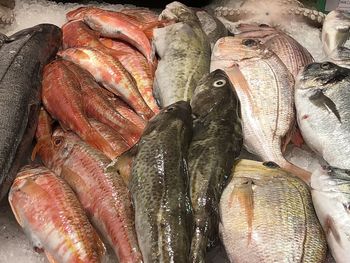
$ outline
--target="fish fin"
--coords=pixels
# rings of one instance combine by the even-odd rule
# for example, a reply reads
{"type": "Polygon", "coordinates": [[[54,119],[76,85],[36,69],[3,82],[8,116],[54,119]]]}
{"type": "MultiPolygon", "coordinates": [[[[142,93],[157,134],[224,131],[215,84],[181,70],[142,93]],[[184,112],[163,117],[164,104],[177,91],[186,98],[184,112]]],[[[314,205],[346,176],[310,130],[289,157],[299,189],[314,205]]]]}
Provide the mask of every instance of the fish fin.
{"type": "Polygon", "coordinates": [[[156,21],[144,24],[145,25],[142,25],[141,29],[145,34],[147,37],[147,38],[151,40],[153,37],[153,31],[155,28],[162,27],[169,23],[169,20],[158,20],[160,21],[156,21]]]}
{"type": "Polygon", "coordinates": [[[49,262],[50,263],[60,263],[58,262],[57,262],[49,252],[45,251],[45,254],[49,262]]]}
{"type": "Polygon", "coordinates": [[[298,126],[297,126],[294,131],[291,138],[291,142],[296,146],[300,148],[304,143],[304,139],[303,138],[300,130],[298,126]]]}
{"type": "Polygon", "coordinates": [[[293,164],[288,162],[289,161],[284,160],[284,162],[278,162],[278,163],[282,168],[291,173],[297,177],[302,180],[307,184],[310,185],[311,179],[311,173],[293,164]]]}
{"type": "Polygon", "coordinates": [[[334,102],[328,97],[324,94],[322,90],[318,89],[319,90],[316,90],[314,94],[309,97],[309,99],[315,106],[326,109],[327,111],[331,113],[331,112],[336,116],[340,123],[342,123],[340,115],[334,102]]]}
{"type": "Polygon", "coordinates": [[[326,218],[325,225],[324,227],[326,235],[330,235],[331,232],[336,241],[340,246],[341,244],[341,239],[338,230],[336,228],[335,223],[333,219],[329,214],[326,218]]]}
{"type": "Polygon", "coordinates": [[[108,158],[113,159],[118,155],[113,149],[112,147],[106,139],[94,129],[89,130],[84,136],[84,138],[86,141],[86,142],[103,152],[108,158]]]}
{"type": "Polygon", "coordinates": [[[23,229],[24,225],[15,206],[12,203],[10,198],[10,194],[9,197],[9,203],[12,211],[14,215],[16,220],[21,227],[22,227],[23,229]]]}
{"type": "Polygon", "coordinates": [[[67,132],[71,130],[69,127],[60,121],[58,121],[60,126],[64,132],[67,132]]]}
{"type": "Polygon", "coordinates": [[[32,152],[31,157],[31,161],[34,161],[38,152],[39,152],[42,147],[44,147],[45,143],[46,145],[46,140],[40,139],[36,144],[33,149],[32,152]]]}

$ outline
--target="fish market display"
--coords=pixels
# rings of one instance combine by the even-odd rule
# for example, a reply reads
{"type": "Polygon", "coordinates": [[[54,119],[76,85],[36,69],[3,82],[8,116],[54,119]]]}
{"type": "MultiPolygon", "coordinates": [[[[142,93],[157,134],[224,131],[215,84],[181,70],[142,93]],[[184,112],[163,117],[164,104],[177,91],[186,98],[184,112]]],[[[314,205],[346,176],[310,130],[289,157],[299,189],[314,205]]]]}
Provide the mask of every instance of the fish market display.
{"type": "Polygon", "coordinates": [[[239,155],[243,142],[240,112],[240,106],[238,98],[234,91],[228,78],[224,72],[219,69],[202,78],[195,91],[191,101],[192,113],[194,117],[193,126],[193,137],[189,148],[188,167],[190,178],[190,194],[192,203],[195,227],[191,245],[190,262],[205,262],[205,257],[207,246],[211,245],[217,241],[218,233],[218,224],[219,220],[218,207],[221,194],[230,174],[234,159],[239,155]]]}
{"type": "Polygon", "coordinates": [[[298,123],[305,141],[309,147],[320,155],[332,166],[345,169],[350,168],[350,149],[349,145],[350,141],[350,128],[349,124],[350,112],[349,106],[350,94],[350,69],[340,67],[330,62],[313,63],[305,67],[303,71],[301,72],[296,84],[295,101],[298,123]]]}
{"type": "Polygon", "coordinates": [[[36,167],[26,166],[19,172],[9,193],[9,201],[18,222],[32,241],[35,249],[44,251],[50,262],[61,262],[72,263],[77,262],[96,263],[100,263],[105,252],[105,248],[98,235],[91,225],[80,204],[77,198],[71,189],[63,180],[48,169],[44,167],[36,167]]]}
{"type": "Polygon", "coordinates": [[[162,12],[161,17],[167,19],[175,19],[176,23],[160,28],[154,29],[154,42],[156,51],[160,58],[155,74],[154,87],[154,94],[160,106],[165,107],[177,101],[183,100],[188,101],[190,100],[199,80],[201,79],[203,75],[209,73],[210,53],[210,44],[206,36],[201,27],[199,20],[191,9],[178,2],[174,2],[166,6],[166,9],[162,12]]]}
{"type": "Polygon", "coordinates": [[[61,43],[61,33],[59,28],[50,24],[42,24],[20,31],[9,37],[1,47],[0,52],[1,61],[0,70],[0,110],[1,114],[0,121],[1,132],[0,141],[0,200],[5,196],[23,160],[28,156],[28,152],[34,136],[39,108],[41,87],[42,69],[56,53],[61,43]]]}
{"type": "Polygon", "coordinates": [[[142,256],[139,250],[135,231],[134,220],[134,215],[132,207],[130,194],[122,177],[118,176],[117,171],[111,167],[107,167],[110,162],[108,158],[101,153],[80,140],[78,136],[70,132],[65,132],[59,128],[55,130],[51,137],[51,131],[48,124],[51,121],[45,116],[45,112],[42,111],[39,126],[43,128],[37,130],[37,139],[40,143],[41,147],[37,150],[45,165],[51,169],[65,180],[71,186],[95,227],[101,232],[104,239],[108,241],[117,256],[119,262],[142,262],[142,256]]]}
{"type": "Polygon", "coordinates": [[[189,257],[192,227],[192,214],[189,193],[187,162],[188,147],[191,139],[192,127],[191,108],[188,102],[180,101],[165,108],[149,122],[138,145],[138,151],[133,162],[131,183],[130,187],[135,209],[135,219],[137,235],[144,262],[190,262],[189,257]]]}
{"type": "Polygon", "coordinates": [[[349,237],[350,233],[349,203],[350,199],[349,191],[350,175],[349,170],[345,170],[329,166],[324,168],[316,170],[312,175],[311,183],[312,191],[312,197],[315,209],[318,217],[326,234],[327,239],[331,252],[337,263],[344,263],[350,261],[350,257],[348,250],[350,243],[349,237]]]}
{"type": "Polygon", "coordinates": [[[240,160],[233,169],[233,177],[223,193],[220,203],[220,234],[231,262],[261,263],[266,262],[303,262],[308,263],[325,261],[327,246],[323,231],[315,213],[312,203],[311,195],[306,184],[296,177],[279,168],[275,163],[271,162],[262,163],[248,160],[240,160]]]}
{"type": "Polygon", "coordinates": [[[307,172],[291,164],[285,160],[282,153],[289,142],[295,127],[296,120],[294,110],[294,79],[286,67],[276,54],[260,43],[256,40],[237,36],[238,37],[226,37],[219,40],[215,45],[212,56],[211,70],[222,69],[228,74],[234,86],[240,100],[242,113],[244,145],[248,151],[258,156],[264,161],[273,161],[286,169],[291,171],[308,182],[310,176],[307,172]],[[239,66],[239,69],[235,66],[236,62],[239,66]]]}
{"type": "Polygon", "coordinates": [[[348,39],[350,35],[350,15],[348,12],[340,10],[333,10],[327,15],[323,24],[322,33],[322,37],[323,49],[327,56],[329,55],[337,48],[344,45],[344,44],[348,39]]]}

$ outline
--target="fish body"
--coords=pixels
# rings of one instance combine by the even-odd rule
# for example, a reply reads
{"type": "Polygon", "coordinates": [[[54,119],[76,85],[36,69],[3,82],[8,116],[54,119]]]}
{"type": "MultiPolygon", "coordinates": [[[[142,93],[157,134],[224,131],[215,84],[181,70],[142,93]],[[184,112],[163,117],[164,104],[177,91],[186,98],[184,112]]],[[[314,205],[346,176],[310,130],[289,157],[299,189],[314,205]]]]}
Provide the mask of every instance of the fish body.
{"type": "Polygon", "coordinates": [[[219,222],[219,203],[220,197],[230,175],[234,160],[239,155],[243,141],[240,113],[240,106],[238,98],[234,91],[229,79],[223,70],[217,70],[203,77],[200,81],[195,91],[191,101],[192,115],[195,116],[193,123],[193,137],[189,149],[188,162],[188,166],[190,178],[190,193],[193,210],[194,220],[194,232],[191,245],[190,262],[205,262],[206,249],[217,242],[219,222]]]}
{"type": "Polygon", "coordinates": [[[1,47],[0,52],[1,61],[0,70],[0,110],[1,114],[0,121],[1,132],[0,141],[0,200],[6,195],[21,164],[26,158],[34,136],[40,105],[42,70],[45,65],[54,57],[61,43],[61,32],[59,28],[50,24],[41,24],[34,27],[22,30],[13,35],[8,37],[1,47]]]}
{"type": "Polygon", "coordinates": [[[158,54],[160,58],[155,74],[154,87],[154,94],[160,106],[165,107],[177,101],[184,100],[189,102],[198,82],[203,75],[209,73],[210,53],[210,44],[206,36],[201,27],[199,20],[189,8],[178,2],[173,2],[166,7],[161,16],[163,18],[171,19],[176,18],[177,23],[166,26],[162,28],[158,28],[154,30],[154,43],[158,54]]]}
{"type": "Polygon", "coordinates": [[[62,58],[70,61],[78,65],[91,73],[97,81],[103,84],[103,86],[113,93],[119,96],[131,106],[138,114],[146,119],[151,118],[154,114],[144,101],[137,87],[134,79],[118,60],[116,60],[111,56],[96,49],[81,47],[83,48],[73,48],[67,49],[58,53],[62,58]]]}
{"type": "Polygon", "coordinates": [[[350,219],[349,215],[350,193],[350,174],[349,170],[341,169],[329,166],[330,167],[320,168],[312,174],[311,185],[311,190],[313,202],[317,215],[325,232],[328,244],[333,257],[337,263],[344,263],[350,261],[348,250],[350,246],[350,219]]]}
{"type": "Polygon", "coordinates": [[[339,168],[348,169],[350,166],[349,154],[350,156],[350,149],[348,146],[350,142],[350,127],[348,121],[350,117],[350,107],[349,103],[350,97],[350,69],[340,67],[330,62],[313,63],[305,67],[301,73],[296,83],[295,102],[297,113],[297,120],[304,139],[308,146],[326,160],[328,164],[339,168]]]}
{"type": "Polygon", "coordinates": [[[63,180],[48,169],[44,167],[34,167],[26,166],[19,172],[9,193],[9,201],[12,209],[18,222],[32,242],[36,249],[43,249],[47,256],[50,262],[81,263],[100,263],[105,252],[105,247],[95,230],[90,223],[77,198],[72,190],[63,180]]]}
{"type": "Polygon", "coordinates": [[[180,101],[163,109],[155,117],[150,120],[138,145],[138,151],[132,165],[132,177],[130,185],[135,211],[135,218],[137,235],[144,262],[189,262],[189,256],[191,237],[191,229],[192,213],[188,187],[187,156],[188,146],[190,142],[192,129],[191,109],[188,102],[180,101]]]}
{"type": "Polygon", "coordinates": [[[324,234],[313,207],[310,192],[306,184],[296,177],[281,169],[273,162],[262,163],[249,160],[239,160],[234,168],[231,181],[225,189],[220,201],[220,234],[227,253],[231,262],[243,263],[292,262],[324,262],[326,258],[327,246],[324,234]]]}
{"type": "Polygon", "coordinates": [[[328,13],[323,24],[322,31],[322,39],[323,49],[327,56],[334,50],[338,47],[343,46],[348,39],[350,35],[350,13],[346,11],[338,10],[334,10],[328,13]]]}
{"type": "Polygon", "coordinates": [[[339,66],[343,67],[350,68],[350,49],[345,47],[339,47],[335,49],[331,52],[331,53],[327,58],[327,60],[336,64],[339,66]]]}

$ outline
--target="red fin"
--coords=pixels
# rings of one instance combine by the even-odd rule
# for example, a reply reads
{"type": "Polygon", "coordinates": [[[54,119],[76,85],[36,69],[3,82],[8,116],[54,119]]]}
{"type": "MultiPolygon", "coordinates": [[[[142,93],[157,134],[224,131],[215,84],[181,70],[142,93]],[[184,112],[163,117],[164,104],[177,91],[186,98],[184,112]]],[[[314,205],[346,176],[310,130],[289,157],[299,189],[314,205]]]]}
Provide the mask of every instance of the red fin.
{"type": "Polygon", "coordinates": [[[45,250],[45,254],[49,262],[50,263],[60,263],[56,261],[51,254],[46,251],[45,250]]]}
{"type": "Polygon", "coordinates": [[[311,173],[293,164],[286,161],[283,163],[279,163],[283,169],[284,168],[287,171],[291,173],[296,176],[302,180],[307,184],[310,185],[311,179],[311,173]]]}
{"type": "Polygon", "coordinates": [[[39,139],[41,140],[38,141],[33,149],[31,156],[31,160],[34,161],[38,152],[39,152],[42,147],[46,147],[45,146],[50,139],[51,139],[50,136],[46,136],[39,139]]]}
{"type": "Polygon", "coordinates": [[[300,148],[304,143],[304,141],[301,133],[299,128],[297,127],[291,138],[291,142],[296,146],[300,148]]]}

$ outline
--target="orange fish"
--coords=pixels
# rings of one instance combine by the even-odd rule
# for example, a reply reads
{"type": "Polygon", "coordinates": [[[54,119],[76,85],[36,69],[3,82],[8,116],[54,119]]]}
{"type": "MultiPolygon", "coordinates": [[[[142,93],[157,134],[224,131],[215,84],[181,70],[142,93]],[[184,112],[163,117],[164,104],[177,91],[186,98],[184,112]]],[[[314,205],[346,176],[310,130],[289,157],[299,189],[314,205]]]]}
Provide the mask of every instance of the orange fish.
{"type": "Polygon", "coordinates": [[[118,60],[116,60],[110,55],[104,53],[96,49],[82,47],[80,48],[71,48],[58,52],[59,56],[80,66],[90,72],[98,82],[102,83],[108,90],[120,97],[130,105],[139,115],[145,119],[150,119],[154,114],[143,99],[137,87],[134,79],[118,60]]]}
{"type": "Polygon", "coordinates": [[[9,201],[13,212],[18,222],[32,240],[36,249],[44,250],[50,263],[58,262],[71,263],[100,263],[105,253],[105,247],[95,230],[90,223],[77,198],[70,187],[59,177],[45,167],[35,167],[25,166],[18,174],[13,184],[9,194],[9,201]]]}

